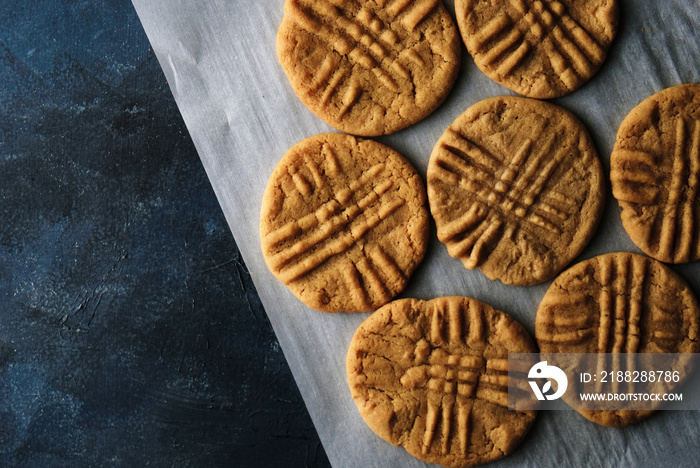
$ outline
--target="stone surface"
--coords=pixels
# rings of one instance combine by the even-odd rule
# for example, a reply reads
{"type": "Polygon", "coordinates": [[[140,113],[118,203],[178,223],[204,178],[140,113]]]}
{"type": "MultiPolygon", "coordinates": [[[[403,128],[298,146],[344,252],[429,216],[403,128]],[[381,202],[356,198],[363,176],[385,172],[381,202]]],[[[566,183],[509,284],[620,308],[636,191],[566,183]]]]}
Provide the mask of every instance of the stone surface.
{"type": "Polygon", "coordinates": [[[210,466],[328,466],[323,450],[171,94],[131,3],[126,0],[9,2],[0,4],[0,311],[0,466],[100,466],[165,466],[199,464],[210,466]]]}

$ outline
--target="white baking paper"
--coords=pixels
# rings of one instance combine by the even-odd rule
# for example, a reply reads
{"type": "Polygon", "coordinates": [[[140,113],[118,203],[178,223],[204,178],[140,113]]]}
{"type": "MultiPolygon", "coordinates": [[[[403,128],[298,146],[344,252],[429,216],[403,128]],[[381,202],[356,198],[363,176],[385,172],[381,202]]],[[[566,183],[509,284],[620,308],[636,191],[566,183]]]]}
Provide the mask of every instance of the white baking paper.
{"type": "MultiPolygon", "coordinates": [[[[404,467],[425,465],[375,436],[364,423],[351,399],[345,373],[345,354],[356,327],[368,314],[324,314],[307,308],[270,274],[262,258],[258,232],[260,202],[269,176],[282,155],[298,141],[316,134],[335,131],[305,108],[295,96],[277,60],[275,48],[276,32],[283,15],[283,0],[132,0],[160,63],[286,357],[331,463],[336,467],[404,467]]],[[[584,87],[565,97],[551,101],[575,113],[589,127],[607,174],[617,128],[627,113],[645,98],[671,85],[700,81],[700,0],[620,0],[620,29],[600,72],[584,87]]],[[[572,411],[541,413],[529,435],[513,454],[488,466],[499,467],[522,466],[696,466],[699,462],[700,413],[692,411],[664,411],[635,426],[619,429],[599,427],[572,411]]],[[[549,283],[532,287],[514,287],[491,281],[478,271],[466,271],[437,240],[433,229],[430,248],[425,258],[402,297],[430,298],[447,295],[466,295],[482,300],[514,316],[534,335],[535,311],[549,283]]],[[[460,77],[445,103],[427,119],[407,129],[377,140],[396,148],[412,162],[424,177],[431,149],[446,127],[471,104],[488,97],[512,93],[481,74],[464,48],[460,77]]],[[[600,229],[577,262],[595,255],[615,251],[638,251],[622,228],[618,206],[607,189],[608,199],[600,229]]],[[[698,291],[700,263],[673,267],[698,291]]],[[[445,2],[454,15],[454,1],[445,2]]]]}

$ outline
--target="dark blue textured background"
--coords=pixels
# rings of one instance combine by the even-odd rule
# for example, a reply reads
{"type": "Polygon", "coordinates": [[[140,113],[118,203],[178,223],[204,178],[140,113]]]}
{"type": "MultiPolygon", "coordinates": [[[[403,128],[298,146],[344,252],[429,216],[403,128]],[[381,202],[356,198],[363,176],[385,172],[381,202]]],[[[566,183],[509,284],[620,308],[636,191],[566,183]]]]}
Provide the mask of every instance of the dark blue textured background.
{"type": "Polygon", "coordinates": [[[327,466],[327,460],[159,66],[129,0],[5,0],[0,3],[0,466],[327,466]]]}

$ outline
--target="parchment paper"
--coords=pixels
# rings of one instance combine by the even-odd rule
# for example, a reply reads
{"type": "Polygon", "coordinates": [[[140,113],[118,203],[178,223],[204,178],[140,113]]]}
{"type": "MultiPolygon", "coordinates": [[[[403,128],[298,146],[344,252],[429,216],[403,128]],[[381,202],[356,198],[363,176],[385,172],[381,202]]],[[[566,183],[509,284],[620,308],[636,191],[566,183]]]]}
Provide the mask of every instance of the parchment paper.
{"type": "MultiPolygon", "coordinates": [[[[132,0],[167,78],[178,105],[297,382],[331,463],[336,467],[397,467],[424,466],[401,448],[395,448],[374,435],[361,418],[350,395],[345,372],[345,354],[355,329],[369,314],[324,314],[307,308],[271,275],[262,259],[258,231],[260,201],[270,173],[287,149],[302,139],[320,133],[335,131],[306,109],[295,96],[277,60],[275,49],[276,32],[283,15],[283,0],[132,0]]],[[[591,132],[607,175],[617,127],[629,111],[646,97],[671,85],[700,81],[700,0],[621,0],[620,29],[602,69],[586,86],[565,97],[551,101],[577,114],[591,132]]],[[[530,435],[512,455],[489,466],[694,466],[698,461],[697,441],[700,437],[700,416],[697,411],[661,412],[639,425],[622,429],[604,428],[589,422],[573,411],[541,412],[530,435]]],[[[437,240],[433,228],[430,251],[402,296],[426,299],[447,295],[467,295],[483,301],[514,316],[534,335],[535,311],[549,283],[532,287],[513,287],[489,280],[478,271],[467,271],[437,240]]],[[[446,102],[427,119],[403,131],[377,140],[396,148],[412,162],[424,177],[431,149],[446,127],[471,104],[488,97],[512,93],[481,74],[463,47],[461,74],[446,102]]],[[[638,251],[622,228],[617,205],[607,188],[608,198],[603,221],[591,244],[575,262],[609,251],[638,251]]],[[[700,264],[673,267],[689,281],[697,294],[700,264]]],[[[447,1],[448,10],[454,15],[454,1],[447,1]]]]}

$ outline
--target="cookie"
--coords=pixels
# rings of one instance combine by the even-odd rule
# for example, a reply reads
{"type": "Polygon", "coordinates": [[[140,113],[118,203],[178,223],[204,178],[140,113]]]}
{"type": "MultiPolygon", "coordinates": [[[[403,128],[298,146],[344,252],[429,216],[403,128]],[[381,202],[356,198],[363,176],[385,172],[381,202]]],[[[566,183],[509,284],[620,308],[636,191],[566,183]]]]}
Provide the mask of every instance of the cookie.
{"type": "Polygon", "coordinates": [[[260,226],[261,243],[265,260],[272,273],[309,307],[326,312],[352,312],[373,310],[386,303],[403,290],[409,278],[424,256],[428,240],[428,217],[424,184],[413,166],[395,150],[376,142],[342,134],[324,134],[305,139],[291,148],[280,161],[271,176],[263,197],[260,226]]]}
{"type": "Polygon", "coordinates": [[[536,353],[534,344],[526,330],[508,315],[474,299],[463,297],[443,297],[428,301],[401,299],[382,307],[364,321],[354,335],[347,356],[347,373],[352,396],[364,420],[377,435],[395,446],[401,445],[412,455],[424,461],[452,467],[472,466],[495,460],[511,453],[521,443],[534,421],[536,413],[508,410],[508,353],[536,353]]]}
{"type": "Polygon", "coordinates": [[[700,259],[700,195],[698,191],[698,180],[700,176],[700,84],[686,84],[671,87],[648,98],[632,110],[620,125],[611,158],[611,182],[613,193],[620,206],[623,225],[633,242],[646,254],[663,262],[673,263],[690,262],[700,259]]]}
{"type": "Polygon", "coordinates": [[[435,110],[447,96],[455,81],[459,68],[461,51],[459,33],[449,14],[440,0],[285,0],[283,19],[277,35],[277,52],[279,60],[295,92],[303,104],[319,117],[338,130],[359,136],[375,136],[393,133],[419,121],[435,110]]]}
{"type": "Polygon", "coordinates": [[[503,86],[528,97],[546,99],[562,96],[576,90],[590,79],[599,69],[606,58],[608,50],[616,34],[618,19],[618,6],[616,0],[510,0],[502,1],[480,0],[456,0],[455,5],[457,22],[464,42],[479,69],[487,76],[503,86]]]}
{"type": "MultiPolygon", "coordinates": [[[[536,337],[541,353],[696,353],[699,349],[698,342],[700,307],[697,300],[685,281],[664,264],[644,256],[630,253],[609,253],[581,262],[562,273],[550,286],[538,309],[536,319],[536,337]]],[[[651,410],[640,411],[628,410],[587,410],[579,412],[588,419],[601,425],[621,427],[638,422],[652,414],[651,410]]]]}
{"type": "Polygon", "coordinates": [[[461,260],[467,269],[478,268],[489,278],[513,285],[529,285],[541,283],[553,277],[578,255],[590,240],[599,222],[604,201],[604,180],[601,165],[589,134],[580,121],[568,111],[545,102],[519,97],[497,97],[478,102],[455,120],[439,139],[432,152],[427,172],[427,186],[430,209],[435,221],[439,240],[445,244],[450,255],[461,260]]]}

